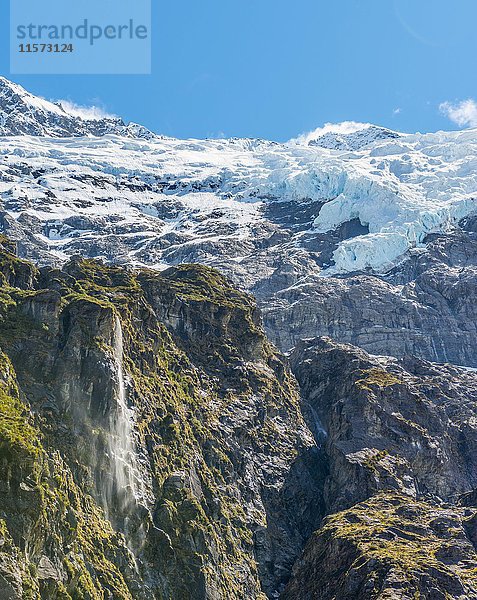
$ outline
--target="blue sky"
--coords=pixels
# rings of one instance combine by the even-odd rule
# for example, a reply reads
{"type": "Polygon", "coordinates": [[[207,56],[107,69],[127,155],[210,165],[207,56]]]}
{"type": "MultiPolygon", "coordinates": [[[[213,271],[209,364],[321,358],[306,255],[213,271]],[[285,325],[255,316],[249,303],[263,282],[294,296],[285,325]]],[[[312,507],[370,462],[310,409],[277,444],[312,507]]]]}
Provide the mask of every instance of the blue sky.
{"type": "Polygon", "coordinates": [[[477,104],[462,101],[477,98],[477,37],[474,32],[477,21],[477,2],[473,0],[265,0],[154,0],[153,31],[153,75],[128,76],[10,76],[8,56],[8,2],[0,0],[0,22],[3,29],[0,44],[0,73],[17,81],[34,93],[50,99],[67,99],[81,105],[94,105],[167,135],[186,137],[246,136],[285,140],[328,123],[349,120],[376,123],[403,131],[433,131],[477,124],[477,104]]]}

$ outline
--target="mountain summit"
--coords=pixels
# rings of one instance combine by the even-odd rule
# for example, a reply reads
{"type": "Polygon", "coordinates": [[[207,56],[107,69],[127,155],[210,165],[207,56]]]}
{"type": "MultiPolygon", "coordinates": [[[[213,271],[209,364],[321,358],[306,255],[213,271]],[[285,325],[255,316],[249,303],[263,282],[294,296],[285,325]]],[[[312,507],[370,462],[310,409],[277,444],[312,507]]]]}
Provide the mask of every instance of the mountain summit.
{"type": "Polygon", "coordinates": [[[0,76],[0,136],[28,135],[35,136],[44,136],[58,138],[68,137],[101,136],[111,134],[134,138],[151,139],[155,135],[143,127],[133,123],[126,124],[121,118],[108,116],[100,118],[86,118],[81,116],[59,103],[54,103],[36,96],[26,91],[23,87],[0,76]]]}
{"type": "Polygon", "coordinates": [[[332,150],[353,151],[358,151],[380,141],[391,141],[401,138],[404,134],[389,129],[384,127],[366,123],[345,122],[336,124],[328,124],[314,131],[299,137],[296,142],[314,147],[319,147],[332,150]]]}

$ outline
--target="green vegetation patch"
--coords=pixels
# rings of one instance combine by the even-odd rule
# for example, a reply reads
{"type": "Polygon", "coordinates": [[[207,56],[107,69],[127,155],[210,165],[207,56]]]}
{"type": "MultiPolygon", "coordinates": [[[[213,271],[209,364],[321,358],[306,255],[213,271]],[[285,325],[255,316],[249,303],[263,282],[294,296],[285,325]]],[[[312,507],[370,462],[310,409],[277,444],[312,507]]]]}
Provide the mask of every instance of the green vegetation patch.
{"type": "MultiPolygon", "coordinates": [[[[455,531],[461,530],[450,530],[441,537],[429,524],[440,516],[441,512],[423,502],[416,501],[409,497],[396,493],[389,492],[379,494],[367,501],[329,517],[319,535],[329,535],[333,538],[349,540],[360,552],[358,561],[362,562],[363,558],[370,560],[377,560],[390,568],[397,569],[409,577],[427,571],[431,568],[445,576],[454,576],[455,572],[439,559],[439,552],[443,550],[455,531]]],[[[458,574],[466,580],[469,573],[465,568],[458,574]]]]}
{"type": "Polygon", "coordinates": [[[390,373],[384,370],[376,368],[370,368],[372,369],[363,370],[362,373],[363,377],[355,382],[356,386],[361,389],[371,390],[373,386],[380,388],[387,388],[396,385],[400,385],[403,383],[401,379],[390,373]]]}
{"type": "Polygon", "coordinates": [[[30,417],[25,406],[18,398],[18,390],[15,382],[13,378],[13,368],[8,358],[2,353],[0,353],[0,442],[4,449],[23,454],[25,453],[34,457],[41,455],[41,445],[38,431],[31,423],[30,417]]]}

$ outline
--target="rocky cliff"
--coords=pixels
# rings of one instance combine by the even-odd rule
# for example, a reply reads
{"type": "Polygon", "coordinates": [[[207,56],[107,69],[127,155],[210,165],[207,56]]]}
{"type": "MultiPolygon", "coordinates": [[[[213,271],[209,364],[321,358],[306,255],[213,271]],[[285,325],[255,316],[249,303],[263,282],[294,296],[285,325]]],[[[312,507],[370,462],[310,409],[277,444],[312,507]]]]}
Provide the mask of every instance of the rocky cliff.
{"type": "Polygon", "coordinates": [[[354,273],[344,277],[325,278],[311,275],[304,278],[302,282],[275,293],[272,299],[265,302],[270,290],[256,290],[264,303],[264,320],[270,336],[281,348],[291,348],[309,335],[330,336],[337,340],[358,346],[371,353],[400,357],[412,355],[441,363],[451,362],[458,365],[477,366],[477,357],[474,343],[477,319],[477,237],[477,221],[475,217],[462,220],[452,233],[427,236],[425,248],[411,250],[401,263],[382,276],[372,273],[354,273]]]}
{"type": "Polygon", "coordinates": [[[129,270],[75,257],[62,268],[38,268],[14,256],[14,245],[3,237],[0,255],[1,298],[0,354],[0,598],[13,599],[166,599],[203,600],[283,598],[287,600],[404,598],[477,598],[476,568],[477,410],[477,376],[472,371],[410,359],[383,358],[321,337],[301,342],[290,357],[290,368],[265,337],[253,298],[235,290],[222,276],[208,267],[184,265],[162,272],[129,270]]]}
{"type": "Polygon", "coordinates": [[[286,600],[351,598],[359,600],[379,598],[421,599],[477,598],[476,496],[477,476],[476,452],[477,448],[477,375],[473,372],[411,358],[399,360],[369,355],[363,351],[322,338],[302,342],[292,354],[291,361],[304,395],[310,418],[318,419],[324,429],[322,436],[328,471],[323,490],[325,510],[329,515],[309,541],[302,556],[294,566],[293,576],[282,596],[286,600]]]}
{"type": "Polygon", "coordinates": [[[298,389],[286,365],[264,336],[253,300],[231,288],[220,275],[204,267],[181,267],[162,273],[129,271],[75,258],[62,269],[38,269],[14,257],[6,240],[0,256],[1,287],[1,320],[0,507],[1,515],[0,584],[1,598],[259,598],[272,597],[288,578],[293,563],[321,517],[320,467],[315,442],[301,415],[298,389]]]}

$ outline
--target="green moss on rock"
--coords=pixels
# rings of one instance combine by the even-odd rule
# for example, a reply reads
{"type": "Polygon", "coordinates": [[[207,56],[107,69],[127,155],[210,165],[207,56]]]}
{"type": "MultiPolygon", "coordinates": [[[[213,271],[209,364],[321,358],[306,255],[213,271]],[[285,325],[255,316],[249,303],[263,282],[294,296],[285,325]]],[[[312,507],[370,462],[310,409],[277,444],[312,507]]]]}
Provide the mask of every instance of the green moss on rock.
{"type": "Polygon", "coordinates": [[[325,600],[348,597],[359,598],[428,597],[429,589],[452,591],[451,597],[476,597],[477,589],[471,575],[476,556],[474,548],[464,534],[461,526],[463,514],[457,510],[438,508],[399,493],[381,492],[368,500],[326,518],[321,528],[310,541],[300,564],[298,572],[283,595],[284,600],[291,600],[301,593],[303,597],[319,597],[325,600]],[[308,580],[310,587],[305,587],[308,580]]]}
{"type": "Polygon", "coordinates": [[[356,386],[361,389],[371,390],[375,387],[380,388],[385,388],[402,384],[401,380],[393,374],[381,369],[373,368],[362,371],[362,378],[356,381],[356,386]]]}
{"type": "Polygon", "coordinates": [[[11,453],[17,456],[28,456],[36,458],[41,454],[40,432],[32,424],[32,420],[27,408],[19,399],[17,386],[12,365],[8,357],[0,351],[0,448],[3,453],[11,453]]]}

